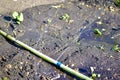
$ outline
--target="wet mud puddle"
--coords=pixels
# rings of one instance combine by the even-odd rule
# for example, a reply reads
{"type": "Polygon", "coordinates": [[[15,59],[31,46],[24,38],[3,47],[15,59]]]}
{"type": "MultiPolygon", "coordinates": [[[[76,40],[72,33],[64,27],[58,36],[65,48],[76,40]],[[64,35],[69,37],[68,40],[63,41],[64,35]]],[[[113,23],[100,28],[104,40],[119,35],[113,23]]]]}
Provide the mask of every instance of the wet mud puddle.
{"type": "Polygon", "coordinates": [[[101,42],[105,42],[112,45],[119,43],[120,42],[116,42],[115,37],[118,37],[119,35],[119,33],[116,34],[117,31],[118,33],[119,29],[120,28],[111,28],[111,30],[108,30],[108,27],[103,23],[99,20],[95,20],[95,22],[91,23],[91,24],[86,26],[82,29],[80,29],[80,35],[78,41],[78,42],[83,39],[86,41],[94,41],[101,42]],[[97,35],[95,32],[95,29],[98,29],[101,33],[101,35],[97,35]]]}

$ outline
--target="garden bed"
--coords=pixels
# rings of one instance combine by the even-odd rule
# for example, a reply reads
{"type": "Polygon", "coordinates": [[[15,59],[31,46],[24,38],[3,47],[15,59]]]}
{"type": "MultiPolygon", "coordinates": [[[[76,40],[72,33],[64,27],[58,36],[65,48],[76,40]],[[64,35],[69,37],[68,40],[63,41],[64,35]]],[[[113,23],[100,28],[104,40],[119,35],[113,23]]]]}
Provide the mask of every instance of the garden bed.
{"type": "MultiPolygon", "coordinates": [[[[120,27],[119,29],[120,23],[119,24],[120,19],[120,15],[119,8],[116,7],[112,1],[108,0],[101,0],[101,2],[96,0],[97,1],[92,2],[92,0],[85,1],[79,0],[74,0],[72,1],[67,1],[63,3],[46,5],[38,6],[31,8],[29,8],[23,11],[22,12],[24,16],[24,20],[20,25],[16,24],[14,24],[12,20],[11,22],[12,13],[7,13],[0,16],[0,24],[1,29],[5,31],[19,40],[38,50],[39,51],[52,58],[59,61],[75,70],[80,72],[90,77],[91,77],[92,73],[90,67],[94,68],[94,72],[95,74],[99,74],[100,76],[95,79],[98,80],[119,80],[120,78],[120,53],[114,50],[113,51],[113,46],[118,45],[119,48],[120,44],[120,27]],[[97,29],[96,28],[101,31],[101,35],[100,36],[96,35],[94,29],[97,29]]],[[[28,51],[18,46],[12,45],[15,44],[11,42],[0,36],[0,77],[1,79],[6,77],[10,80],[66,80],[73,80],[74,77],[69,77],[71,76],[67,74],[50,64],[44,61],[40,58],[32,54],[28,51]]]]}

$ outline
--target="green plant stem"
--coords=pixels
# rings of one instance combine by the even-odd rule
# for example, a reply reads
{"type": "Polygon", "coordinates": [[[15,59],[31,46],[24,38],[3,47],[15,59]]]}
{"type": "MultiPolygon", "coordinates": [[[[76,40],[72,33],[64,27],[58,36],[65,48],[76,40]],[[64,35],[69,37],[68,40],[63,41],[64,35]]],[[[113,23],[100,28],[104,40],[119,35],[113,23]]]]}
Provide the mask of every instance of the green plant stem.
{"type": "Polygon", "coordinates": [[[51,63],[55,65],[60,67],[62,69],[75,76],[81,79],[88,80],[94,80],[90,78],[72,69],[66,66],[58,61],[55,60],[45,55],[33,48],[29,46],[18,40],[17,40],[13,37],[9,35],[5,32],[1,30],[0,29],[0,34],[6,38],[16,43],[20,46],[26,49],[36,55],[40,57],[46,61],[51,63]],[[59,65],[58,66],[58,64],[59,64],[59,65]]]}

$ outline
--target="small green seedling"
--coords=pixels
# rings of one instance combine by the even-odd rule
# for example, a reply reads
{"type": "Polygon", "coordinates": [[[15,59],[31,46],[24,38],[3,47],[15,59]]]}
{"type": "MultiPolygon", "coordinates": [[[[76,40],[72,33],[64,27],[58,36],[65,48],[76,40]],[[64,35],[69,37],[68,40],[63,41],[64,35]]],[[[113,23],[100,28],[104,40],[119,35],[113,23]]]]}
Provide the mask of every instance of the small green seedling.
{"type": "Polygon", "coordinates": [[[9,80],[8,77],[3,77],[3,79],[1,80],[9,80]]]}
{"type": "Polygon", "coordinates": [[[15,11],[15,12],[12,13],[12,16],[14,20],[15,20],[17,24],[19,24],[24,20],[23,13],[19,13],[15,11]]]}
{"type": "Polygon", "coordinates": [[[59,18],[62,20],[66,20],[64,21],[69,22],[70,19],[70,15],[66,13],[64,15],[59,18]]]}
{"type": "Polygon", "coordinates": [[[115,0],[115,4],[119,7],[120,7],[120,0],[115,0]]]}
{"type": "Polygon", "coordinates": [[[95,28],[94,31],[95,34],[101,36],[102,34],[102,32],[97,28],[95,28]]]}
{"type": "Polygon", "coordinates": [[[113,51],[120,52],[120,50],[119,45],[114,45],[112,48],[113,51]]]}
{"type": "Polygon", "coordinates": [[[99,45],[98,48],[103,51],[105,50],[104,45],[99,45]]]}
{"type": "Polygon", "coordinates": [[[50,19],[47,20],[48,24],[49,24],[53,21],[50,19]]]}
{"type": "Polygon", "coordinates": [[[100,77],[100,74],[98,74],[94,73],[94,69],[96,69],[94,67],[90,67],[92,75],[91,76],[92,79],[95,80],[95,79],[100,77]]]}

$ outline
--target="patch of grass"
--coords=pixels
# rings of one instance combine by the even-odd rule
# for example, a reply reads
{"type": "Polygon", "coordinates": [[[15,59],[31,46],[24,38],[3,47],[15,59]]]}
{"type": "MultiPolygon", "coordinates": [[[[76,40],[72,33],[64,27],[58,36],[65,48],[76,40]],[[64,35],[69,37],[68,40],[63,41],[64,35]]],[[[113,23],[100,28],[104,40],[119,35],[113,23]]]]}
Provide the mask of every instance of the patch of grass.
{"type": "Polygon", "coordinates": [[[120,49],[118,44],[117,44],[113,46],[112,49],[112,50],[116,52],[120,52],[120,49]]]}
{"type": "Polygon", "coordinates": [[[19,13],[15,11],[15,12],[12,13],[12,16],[14,20],[15,20],[17,24],[20,24],[24,19],[23,13],[19,13]]]}
{"type": "Polygon", "coordinates": [[[94,31],[95,34],[101,36],[102,34],[102,32],[97,28],[95,28],[94,31]]]}

